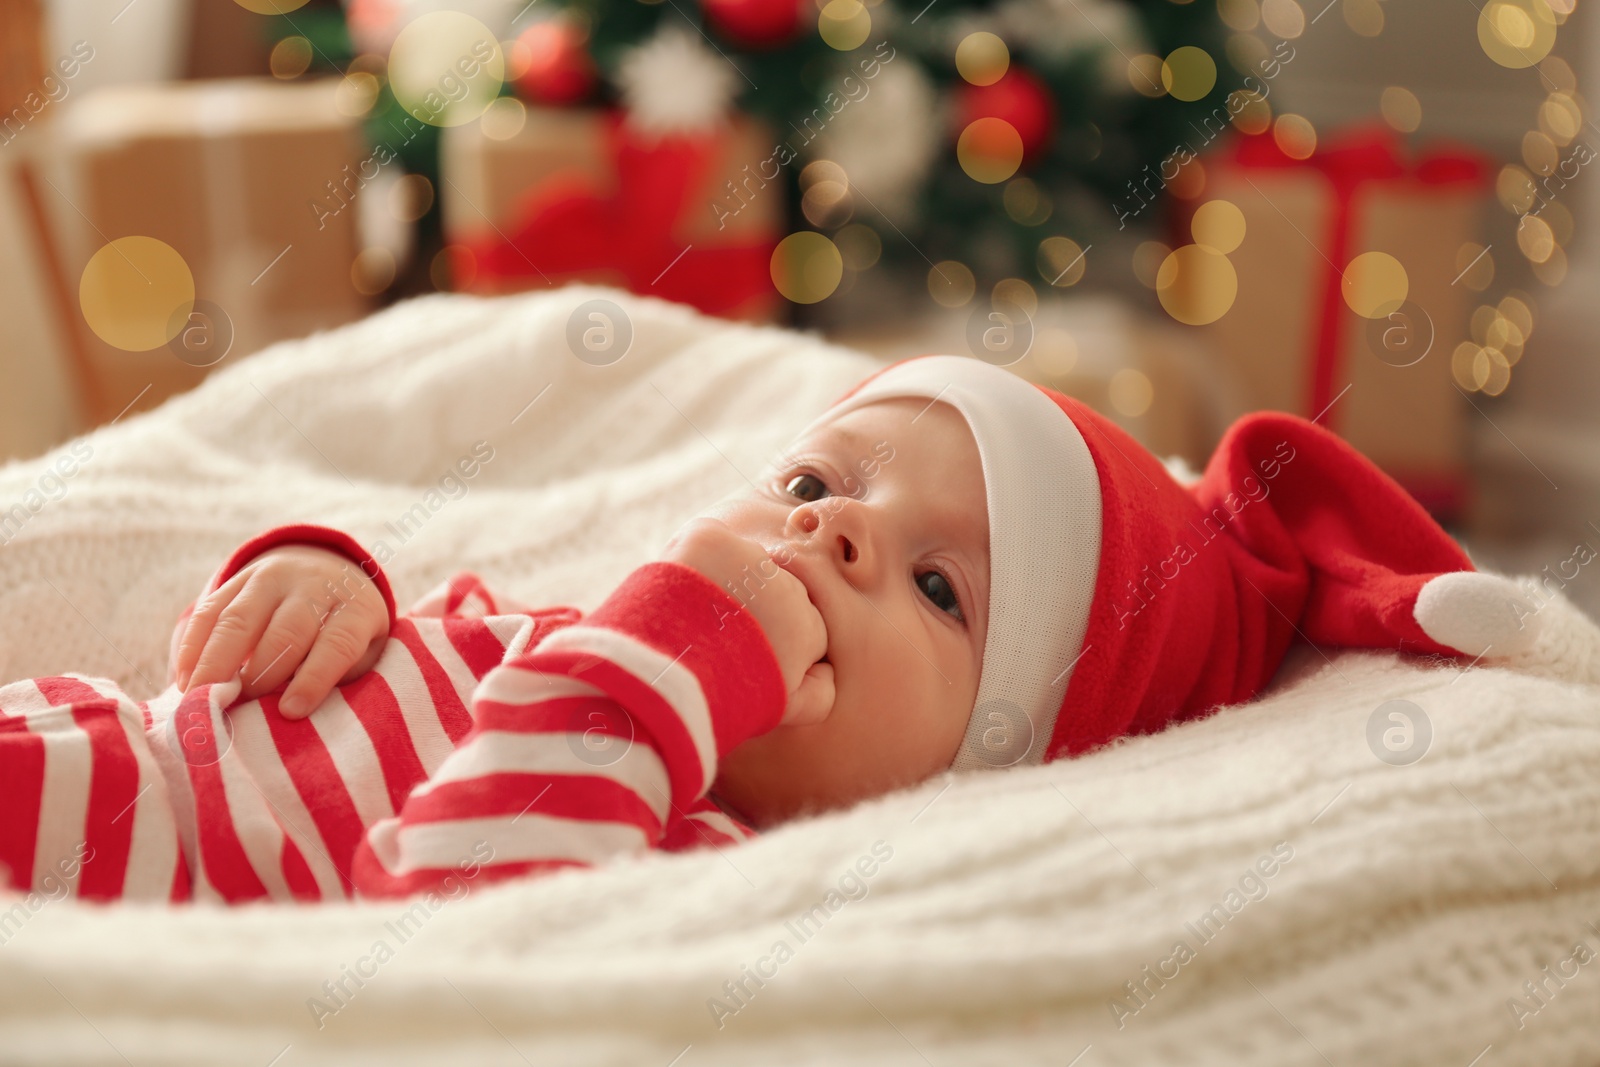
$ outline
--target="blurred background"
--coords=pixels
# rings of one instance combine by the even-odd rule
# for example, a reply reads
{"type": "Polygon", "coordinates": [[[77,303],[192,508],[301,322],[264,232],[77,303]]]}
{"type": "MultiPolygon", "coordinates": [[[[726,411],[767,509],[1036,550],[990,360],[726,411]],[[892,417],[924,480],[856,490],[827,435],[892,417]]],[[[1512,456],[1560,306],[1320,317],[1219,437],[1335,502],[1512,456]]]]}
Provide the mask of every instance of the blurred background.
{"type": "Polygon", "coordinates": [[[88,429],[158,403],[273,342],[350,322],[394,301],[436,291],[496,294],[591,280],[690,304],[710,314],[810,329],[885,358],[934,351],[969,353],[1086,399],[1157,451],[1201,464],[1229,420],[1257,407],[1297,411],[1341,433],[1396,476],[1489,566],[1534,574],[1594,612],[1600,598],[1600,366],[1594,356],[1600,179],[1587,83],[1600,59],[1600,40],[1570,0],[625,0],[0,0],[0,459],[34,456],[88,429]]]}

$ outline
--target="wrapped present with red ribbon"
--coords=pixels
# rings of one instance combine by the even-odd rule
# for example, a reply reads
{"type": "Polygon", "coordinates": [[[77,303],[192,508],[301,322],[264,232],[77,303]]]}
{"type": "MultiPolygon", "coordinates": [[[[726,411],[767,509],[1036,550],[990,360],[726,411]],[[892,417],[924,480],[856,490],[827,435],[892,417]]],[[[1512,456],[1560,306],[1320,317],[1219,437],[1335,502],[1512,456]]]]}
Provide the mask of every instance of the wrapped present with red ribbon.
{"type": "Polygon", "coordinates": [[[740,115],[709,131],[654,136],[637,130],[619,111],[529,108],[526,124],[512,136],[496,139],[475,123],[447,130],[441,157],[445,237],[451,247],[455,288],[482,293],[501,293],[581,281],[615,285],[633,292],[686,303],[712,315],[755,320],[772,317],[780,301],[771,279],[770,260],[781,233],[785,199],[782,174],[772,173],[773,142],[757,122],[740,115]]]}
{"type": "Polygon", "coordinates": [[[1462,284],[1457,254],[1479,237],[1491,172],[1489,162],[1467,147],[1437,142],[1412,155],[1388,127],[1359,127],[1325,139],[1308,158],[1291,158],[1269,134],[1245,137],[1205,161],[1205,194],[1186,203],[1187,217],[1177,220],[1186,237],[1209,201],[1228,201],[1244,216],[1243,238],[1226,254],[1238,281],[1232,307],[1204,329],[1225,374],[1237,413],[1266,407],[1314,417],[1369,455],[1438,515],[1459,516],[1466,505],[1465,418],[1469,411],[1452,378],[1451,353],[1467,337],[1475,294],[1462,284]]]}

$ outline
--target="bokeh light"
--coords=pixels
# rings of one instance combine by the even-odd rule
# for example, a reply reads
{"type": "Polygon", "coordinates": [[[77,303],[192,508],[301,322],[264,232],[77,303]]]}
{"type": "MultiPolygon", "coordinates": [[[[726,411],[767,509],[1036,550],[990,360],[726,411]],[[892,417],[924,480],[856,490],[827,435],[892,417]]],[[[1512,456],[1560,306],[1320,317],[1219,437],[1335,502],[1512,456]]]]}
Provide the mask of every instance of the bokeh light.
{"type": "Polygon", "coordinates": [[[1520,328],[1507,316],[1499,314],[1497,309],[1496,315],[1486,331],[1485,346],[1496,349],[1503,353],[1510,364],[1514,365],[1522,354],[1526,339],[1520,328]]]}
{"type": "Polygon", "coordinates": [[[1048,220],[1052,213],[1053,207],[1051,200],[1030,178],[1017,177],[1006,184],[1002,198],[1005,211],[1012,220],[1022,225],[1037,226],[1048,220]]]}
{"type": "Polygon", "coordinates": [[[957,71],[964,80],[973,85],[986,86],[998,81],[1005,73],[1009,66],[1010,54],[1005,42],[995,34],[985,31],[979,31],[968,34],[957,47],[955,57],[957,71]]]}
{"type": "Polygon", "coordinates": [[[381,82],[374,74],[363,71],[352,71],[342,78],[335,92],[335,106],[342,115],[359,118],[369,114],[377,99],[381,88],[381,82]]]}
{"type": "Polygon", "coordinates": [[[827,298],[837,289],[843,275],[843,258],[837,246],[826,235],[805,229],[788,235],[775,248],[770,261],[771,276],[775,286],[786,299],[798,304],[812,304],[827,298]]]}
{"type": "Polygon", "coordinates": [[[853,205],[848,177],[843,167],[831,160],[821,159],[808,164],[799,175],[799,186],[802,192],[801,212],[811,225],[821,228],[836,228],[848,222],[853,212],[853,205]]]}
{"type": "Polygon", "coordinates": [[[1463,341],[1458,344],[1452,353],[1451,362],[1452,376],[1460,387],[1469,391],[1476,391],[1480,384],[1475,380],[1474,373],[1479,346],[1471,341],[1463,341]]]}
{"type": "Polygon", "coordinates": [[[1241,89],[1231,93],[1228,99],[1228,107],[1233,125],[1241,132],[1248,135],[1255,135],[1263,133],[1270,127],[1272,119],[1271,107],[1266,98],[1255,92],[1241,89]]]}
{"type": "Polygon", "coordinates": [[[957,157],[964,172],[975,181],[995,185],[1012,177],[1020,166],[1023,155],[1023,143],[1020,135],[1010,123],[1001,118],[986,116],[974,120],[962,131],[957,144],[957,157]]]}
{"type": "Polygon", "coordinates": [[[882,252],[882,240],[876,229],[861,223],[850,223],[837,232],[833,239],[840,252],[845,268],[854,271],[870,270],[879,260],[882,252]]]}
{"type": "Polygon", "coordinates": [[[1491,0],[1481,8],[1477,24],[1477,35],[1484,52],[1492,61],[1507,68],[1518,69],[1535,65],[1548,55],[1555,41],[1557,24],[1556,17],[1546,0],[1491,0]]]}
{"type": "Polygon", "coordinates": [[[951,308],[963,306],[971,300],[975,290],[975,279],[971,270],[963,263],[953,260],[947,260],[933,265],[928,274],[928,287],[930,295],[940,305],[951,308]]]}
{"type": "Polygon", "coordinates": [[[1038,312],[1038,296],[1033,286],[1023,279],[1017,278],[1006,278],[997,283],[991,293],[991,305],[998,307],[1007,304],[1017,307],[1031,317],[1038,312]]]}
{"type": "Polygon", "coordinates": [[[1579,133],[1583,122],[1581,109],[1573,96],[1566,92],[1556,92],[1549,95],[1539,109],[1538,118],[1540,129],[1558,145],[1565,146],[1579,133]]]}
{"type": "Polygon", "coordinates": [[[1485,347],[1478,349],[1473,358],[1472,377],[1478,388],[1487,395],[1496,396],[1502,394],[1509,383],[1510,365],[1503,353],[1493,348],[1485,347]]]}
{"type": "Polygon", "coordinates": [[[406,174],[398,179],[390,188],[388,202],[390,212],[398,221],[413,222],[423,217],[432,206],[435,197],[434,184],[423,174],[406,174]]]}
{"type": "Polygon", "coordinates": [[[1397,131],[1407,133],[1415,132],[1421,124],[1422,114],[1420,102],[1413,92],[1401,86],[1391,86],[1384,89],[1380,97],[1380,111],[1386,123],[1397,131]]]}
{"type": "Polygon", "coordinates": [[[1553,140],[1545,133],[1535,130],[1531,130],[1524,134],[1522,142],[1522,159],[1530,171],[1541,176],[1550,175],[1559,163],[1559,152],[1553,140]]]}
{"type": "Polygon", "coordinates": [[[1574,232],[1574,223],[1571,213],[1561,201],[1553,200],[1544,203],[1538,215],[1550,227],[1556,244],[1565,247],[1570,243],[1574,232]]]}
{"type": "Polygon", "coordinates": [[[1218,12],[1221,19],[1230,29],[1240,32],[1247,33],[1256,29],[1260,22],[1260,11],[1257,0],[1218,0],[1218,12]]]}
{"type": "Polygon", "coordinates": [[[857,48],[866,41],[871,32],[872,22],[870,13],[860,0],[830,0],[820,11],[818,19],[818,31],[824,42],[836,50],[847,51],[857,48]]]}
{"type": "Polygon", "coordinates": [[[283,15],[297,10],[305,5],[310,0],[234,0],[241,7],[256,14],[267,15],[283,15]]]}
{"type": "Polygon", "coordinates": [[[1540,61],[1539,70],[1545,81],[1554,86],[1557,91],[1571,93],[1577,89],[1576,77],[1569,64],[1559,57],[1551,55],[1540,61]]]}
{"type": "Polygon", "coordinates": [[[1163,86],[1174,98],[1185,101],[1195,101],[1202,98],[1211,91],[1216,81],[1216,65],[1209,53],[1195,46],[1183,46],[1171,52],[1163,62],[1161,68],[1161,81],[1163,86]]]}
{"type": "Polygon", "coordinates": [[[1495,308],[1500,314],[1515,325],[1524,340],[1531,335],[1533,328],[1533,319],[1531,309],[1527,301],[1515,294],[1506,294],[1495,308]]]}
{"type": "Polygon", "coordinates": [[[1161,306],[1176,320],[1191,325],[1205,325],[1220,319],[1232,306],[1237,295],[1238,284],[1236,271],[1226,255],[1201,245],[1189,244],[1172,251],[1163,261],[1157,273],[1156,290],[1161,306]]]}
{"type": "Polygon", "coordinates": [[[1527,211],[1532,205],[1535,195],[1535,186],[1533,180],[1527,171],[1514,164],[1507,164],[1501,170],[1496,179],[1496,196],[1507,211],[1519,215],[1527,211]]]}
{"type": "Polygon", "coordinates": [[[287,80],[297,78],[309,68],[313,55],[311,42],[303,36],[292,35],[283,38],[275,44],[269,56],[269,70],[276,79],[287,80]]]}
{"type": "Polygon", "coordinates": [[[1525,215],[1520,220],[1517,230],[1517,246],[1532,263],[1541,263],[1549,259],[1556,249],[1553,232],[1548,224],[1539,216],[1525,215]]]}
{"type": "Polygon", "coordinates": [[[79,299],[83,317],[97,337],[116,348],[132,352],[150,351],[166,344],[183,328],[195,303],[194,276],[181,254],[164,242],[149,236],[125,236],[105,244],[91,257],[80,278],[79,299]]]}
{"type": "Polygon", "coordinates": [[[840,184],[848,184],[848,177],[843,167],[833,160],[827,159],[818,159],[808,163],[801,171],[798,178],[799,188],[804,192],[820,182],[830,182],[840,184]]]}
{"type": "Polygon", "coordinates": [[[1303,160],[1308,158],[1315,152],[1317,141],[1316,130],[1309,120],[1297,114],[1287,113],[1278,117],[1273,126],[1273,134],[1275,142],[1282,151],[1291,158],[1303,160]]]}
{"type": "Polygon", "coordinates": [[[1191,232],[1196,243],[1209,247],[1220,253],[1227,254],[1236,250],[1244,238],[1246,230],[1246,221],[1242,211],[1230,201],[1218,199],[1206,202],[1197,209],[1191,225],[1191,232]]]}
{"type": "Polygon", "coordinates": [[[1409,289],[1409,280],[1403,265],[1393,256],[1380,251],[1369,251],[1354,257],[1344,271],[1341,286],[1343,298],[1352,311],[1365,318],[1373,319],[1383,318],[1404,305],[1409,289]]]}
{"type": "Polygon", "coordinates": [[[1146,53],[1133,56],[1128,62],[1127,74],[1130,85],[1138,92],[1148,97],[1161,97],[1167,93],[1162,80],[1162,59],[1158,56],[1146,53]]]}
{"type": "Polygon", "coordinates": [[[1151,289],[1156,288],[1160,267],[1172,250],[1164,243],[1154,240],[1142,241],[1133,251],[1131,266],[1136,279],[1139,283],[1151,289]]]}
{"type": "Polygon", "coordinates": [[[1380,36],[1385,25],[1385,15],[1379,0],[1342,0],[1342,15],[1347,25],[1360,36],[1375,37],[1380,36]]]}
{"type": "Polygon", "coordinates": [[[478,118],[500,94],[505,72],[504,57],[497,39],[481,21],[457,11],[435,11],[419,17],[401,29],[390,51],[388,71],[392,92],[403,108],[416,119],[437,127],[459,126],[478,118]]]}
{"type": "Polygon", "coordinates": [[[352,286],[361,294],[371,296],[383,292],[394,282],[397,266],[393,253],[385,246],[372,246],[361,251],[352,262],[350,274],[352,286]]]}
{"type": "Polygon", "coordinates": [[[1045,239],[1040,243],[1037,254],[1037,266],[1042,279],[1048,284],[1055,287],[1069,287],[1083,278],[1087,267],[1087,256],[1084,249],[1075,240],[1062,236],[1053,236],[1045,239]]]}
{"type": "Polygon", "coordinates": [[[516,137],[522,130],[526,123],[527,113],[525,105],[515,97],[501,96],[491,101],[480,118],[480,126],[484,136],[492,140],[505,141],[516,137]]]}
{"type": "Polygon", "coordinates": [[[1533,272],[1540,282],[1548,286],[1559,286],[1567,275],[1568,263],[1567,257],[1563,249],[1557,245],[1546,260],[1532,263],[1533,272]]]}
{"type": "Polygon", "coordinates": [[[1278,37],[1285,39],[1297,38],[1304,32],[1306,21],[1304,11],[1295,0],[1264,0],[1261,11],[1263,23],[1268,31],[1278,37]]]}

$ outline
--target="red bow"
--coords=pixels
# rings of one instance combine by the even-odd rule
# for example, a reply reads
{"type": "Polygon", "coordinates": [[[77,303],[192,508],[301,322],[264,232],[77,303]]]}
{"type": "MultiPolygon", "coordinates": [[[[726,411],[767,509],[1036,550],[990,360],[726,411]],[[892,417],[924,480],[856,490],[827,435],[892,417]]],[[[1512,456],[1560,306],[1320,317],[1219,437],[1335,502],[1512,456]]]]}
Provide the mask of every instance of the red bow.
{"type": "Polygon", "coordinates": [[[726,139],[720,134],[674,135],[648,142],[615,111],[604,115],[606,147],[615,178],[615,192],[604,196],[593,177],[570,174],[552,176],[526,193],[513,217],[518,220],[507,239],[499,236],[472,246],[482,276],[563,282],[585,276],[617,281],[633,292],[685,303],[712,315],[748,310],[774,297],[769,264],[776,242],[768,239],[703,243],[704,238],[687,239],[679,232],[686,213],[695,209],[690,197],[703,191],[726,139]]]}

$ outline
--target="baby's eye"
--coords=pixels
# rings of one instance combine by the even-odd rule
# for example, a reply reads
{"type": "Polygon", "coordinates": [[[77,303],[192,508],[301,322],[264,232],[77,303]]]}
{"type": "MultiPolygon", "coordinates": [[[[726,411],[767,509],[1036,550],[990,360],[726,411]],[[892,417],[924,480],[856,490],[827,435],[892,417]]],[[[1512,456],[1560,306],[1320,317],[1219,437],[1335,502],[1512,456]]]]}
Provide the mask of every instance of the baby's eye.
{"type": "Polygon", "coordinates": [[[916,582],[919,588],[938,609],[951,615],[956,619],[964,621],[964,617],[957,597],[949,582],[941,572],[934,570],[927,570],[916,575],[916,582]]]}
{"type": "Polygon", "coordinates": [[[793,476],[786,484],[785,489],[791,495],[805,502],[811,502],[825,497],[829,494],[826,486],[819,478],[812,474],[804,473],[793,476]]]}

